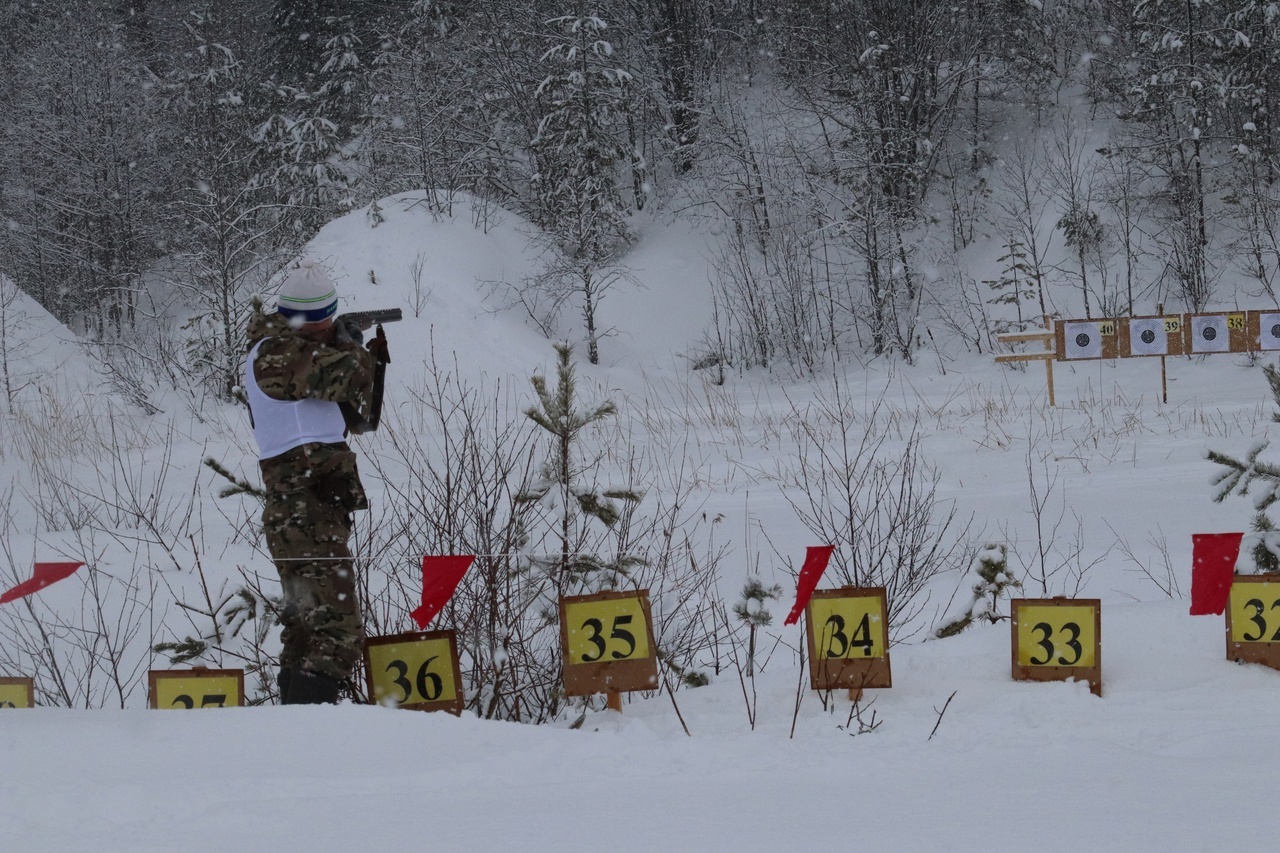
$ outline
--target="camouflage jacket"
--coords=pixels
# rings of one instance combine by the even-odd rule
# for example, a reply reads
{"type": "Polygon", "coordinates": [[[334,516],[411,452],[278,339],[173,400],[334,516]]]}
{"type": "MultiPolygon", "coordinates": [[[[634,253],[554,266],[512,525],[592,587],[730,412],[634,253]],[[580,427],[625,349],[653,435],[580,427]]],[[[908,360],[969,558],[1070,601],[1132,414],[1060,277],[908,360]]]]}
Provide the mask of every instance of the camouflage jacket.
{"type": "MultiPolygon", "coordinates": [[[[322,344],[303,336],[281,315],[255,310],[250,320],[247,337],[247,350],[251,351],[259,341],[263,341],[254,363],[254,375],[260,388],[267,396],[282,400],[317,399],[347,404],[362,413],[369,411],[375,362],[373,353],[355,344],[322,344]]],[[[302,489],[325,493],[324,497],[341,504],[348,510],[367,508],[368,504],[359,479],[354,453],[343,443],[336,445],[308,444],[261,462],[264,483],[269,494],[282,495],[302,489]]]]}
{"type": "Polygon", "coordinates": [[[247,350],[251,350],[257,342],[266,338],[258,352],[254,367],[254,374],[262,391],[272,398],[283,400],[298,400],[311,398],[349,404],[365,413],[370,405],[375,362],[372,352],[353,344],[321,344],[307,338],[290,326],[287,319],[278,314],[255,311],[248,327],[247,350]]]}

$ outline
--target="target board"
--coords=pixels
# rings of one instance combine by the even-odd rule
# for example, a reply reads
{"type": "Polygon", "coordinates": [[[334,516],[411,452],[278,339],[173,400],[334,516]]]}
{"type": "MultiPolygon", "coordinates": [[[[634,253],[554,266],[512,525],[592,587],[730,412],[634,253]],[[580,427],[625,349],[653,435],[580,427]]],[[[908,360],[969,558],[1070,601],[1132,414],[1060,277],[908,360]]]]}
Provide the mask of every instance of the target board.
{"type": "Polygon", "coordinates": [[[1095,695],[1102,696],[1101,661],[1101,605],[1099,599],[1053,599],[1012,599],[1011,605],[1012,676],[1015,680],[1032,681],[1086,681],[1095,695]]]}
{"type": "Polygon", "coordinates": [[[1056,350],[1059,360],[1113,359],[1118,357],[1118,350],[1116,330],[1117,324],[1113,318],[1100,320],[1065,320],[1056,325],[1056,350]]]}
{"type": "Polygon", "coordinates": [[[244,706],[244,669],[211,669],[196,667],[188,670],[152,670],[148,672],[149,694],[149,707],[153,709],[194,709],[240,707],[244,706]]]}
{"type": "Polygon", "coordinates": [[[1196,314],[1187,315],[1186,330],[1188,350],[1192,354],[1237,353],[1246,352],[1250,349],[1247,318],[1245,312],[1222,312],[1220,313],[1196,314]]]}
{"type": "Polygon", "coordinates": [[[1250,311],[1247,315],[1249,339],[1256,351],[1275,351],[1280,350],[1280,312],[1272,311],[1250,311]]]}
{"type": "Polygon", "coordinates": [[[561,640],[563,656],[563,684],[566,696],[581,696],[607,692],[623,692],[652,690],[658,688],[657,645],[654,639],[650,601],[647,590],[613,591],[581,596],[565,596],[560,599],[561,640]]]}
{"type": "Polygon", "coordinates": [[[1280,575],[1235,575],[1233,579],[1225,612],[1226,620],[1227,660],[1258,663],[1280,670],[1280,575]]]}
{"type": "Polygon", "coordinates": [[[28,677],[2,677],[0,681],[0,709],[9,708],[29,708],[34,707],[34,680],[28,677]]]}
{"type": "Polygon", "coordinates": [[[815,590],[806,608],[806,632],[810,663],[811,688],[815,690],[878,688],[892,687],[890,662],[886,589],[882,587],[842,587],[828,590],[815,590]]]}
{"type": "Polygon", "coordinates": [[[368,638],[363,646],[369,695],[375,703],[384,706],[426,711],[446,711],[460,716],[464,708],[461,673],[455,632],[451,630],[415,632],[368,638]]]}
{"type": "Polygon", "coordinates": [[[1183,319],[1179,314],[1159,316],[1131,317],[1118,322],[1119,340],[1119,349],[1121,357],[1164,356],[1185,354],[1185,344],[1183,319]]]}

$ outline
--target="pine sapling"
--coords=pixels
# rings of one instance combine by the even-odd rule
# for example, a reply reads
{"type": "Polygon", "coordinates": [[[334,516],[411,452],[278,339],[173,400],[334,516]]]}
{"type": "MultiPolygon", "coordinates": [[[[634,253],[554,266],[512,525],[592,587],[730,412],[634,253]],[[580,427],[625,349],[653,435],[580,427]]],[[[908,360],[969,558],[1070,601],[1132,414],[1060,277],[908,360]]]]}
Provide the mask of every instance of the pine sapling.
{"type": "MultiPolygon", "coordinates": [[[[1280,466],[1260,459],[1261,454],[1268,448],[1268,441],[1259,441],[1250,447],[1242,459],[1212,450],[1206,451],[1206,458],[1220,467],[1211,480],[1214,502],[1223,502],[1228,495],[1250,496],[1255,513],[1250,524],[1251,533],[1242,545],[1242,550],[1251,554],[1254,565],[1254,573],[1280,573],[1280,532],[1266,511],[1277,501],[1280,488],[1280,466]]],[[[1280,369],[1272,365],[1265,365],[1263,371],[1274,399],[1280,407],[1280,369]]],[[[1273,421],[1280,422],[1280,410],[1272,414],[1273,421]]]]}
{"type": "Polygon", "coordinates": [[[765,606],[769,600],[778,600],[783,594],[782,586],[776,584],[766,588],[758,577],[750,577],[742,589],[740,600],[732,606],[734,614],[748,629],[748,655],[746,676],[754,677],[754,657],[756,649],[757,630],[772,623],[772,616],[765,606]]]}
{"type": "Polygon", "coordinates": [[[942,638],[953,636],[963,631],[976,620],[984,619],[992,624],[1006,618],[998,613],[998,600],[1011,589],[1021,588],[1021,584],[1012,575],[1008,566],[1007,546],[1000,544],[988,544],[976,555],[965,579],[970,582],[972,595],[963,610],[955,611],[934,633],[935,637],[942,638]]]}
{"type": "Polygon", "coordinates": [[[615,415],[618,409],[609,400],[587,410],[578,410],[576,379],[572,358],[573,348],[570,344],[556,344],[558,385],[554,390],[549,388],[545,377],[536,374],[531,380],[540,404],[526,409],[525,415],[553,437],[552,448],[540,479],[520,493],[516,499],[525,503],[547,502],[559,512],[557,535],[560,553],[552,572],[558,592],[563,593],[570,584],[585,584],[604,571],[605,577],[597,586],[611,586],[618,576],[626,577],[641,561],[638,557],[621,557],[608,561],[596,555],[579,553],[585,520],[595,519],[608,528],[613,528],[622,517],[623,508],[619,505],[639,503],[641,495],[628,489],[612,488],[598,491],[586,479],[598,462],[579,463],[577,447],[583,431],[592,424],[615,415]]]}

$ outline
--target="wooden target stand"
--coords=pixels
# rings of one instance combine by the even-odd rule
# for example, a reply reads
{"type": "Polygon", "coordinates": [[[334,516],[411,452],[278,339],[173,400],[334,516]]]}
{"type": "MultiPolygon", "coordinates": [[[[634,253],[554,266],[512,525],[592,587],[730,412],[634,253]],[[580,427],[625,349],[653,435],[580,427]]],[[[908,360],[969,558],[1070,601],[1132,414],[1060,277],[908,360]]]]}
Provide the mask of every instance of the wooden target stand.
{"type": "Polygon", "coordinates": [[[1051,318],[1047,315],[1043,316],[1044,331],[1003,334],[996,338],[1003,343],[1042,342],[1044,347],[1044,352],[1002,354],[995,357],[996,363],[1008,363],[1034,361],[1043,361],[1045,365],[1048,400],[1051,407],[1055,406],[1054,391],[1053,361],[1057,359],[1057,350],[1055,346],[1056,337],[1051,318]]]}
{"type": "Polygon", "coordinates": [[[840,588],[814,591],[805,609],[806,639],[809,653],[811,690],[819,691],[847,689],[851,701],[861,701],[865,688],[892,688],[892,680],[889,647],[886,591],[883,587],[865,588],[847,586],[840,588]]]}
{"type": "Polygon", "coordinates": [[[998,335],[998,342],[1010,344],[1044,342],[1045,351],[1003,354],[994,357],[997,364],[1044,360],[1050,407],[1055,405],[1052,361],[1069,362],[1123,358],[1157,357],[1161,361],[1161,402],[1168,402],[1167,357],[1235,353],[1280,352],[1280,310],[1211,312],[1198,314],[1165,314],[1160,304],[1155,315],[1116,318],[1060,320],[1055,323],[1049,316],[1044,317],[1045,331],[998,335]]]}
{"type": "Polygon", "coordinates": [[[148,700],[150,709],[194,709],[244,707],[244,669],[212,669],[197,666],[187,670],[150,670],[148,674],[148,700]]]}
{"type": "Polygon", "coordinates": [[[465,706],[456,634],[452,629],[405,633],[367,638],[363,650],[368,691],[373,704],[420,711],[444,711],[460,716],[465,706]]]}
{"type": "Polygon", "coordinates": [[[1236,575],[1233,579],[1225,612],[1226,642],[1226,660],[1261,664],[1280,671],[1280,574],[1265,575],[1236,575]]]}
{"type": "Polygon", "coordinates": [[[1046,599],[1012,599],[1011,604],[1012,679],[1023,681],[1088,681],[1092,694],[1102,697],[1101,630],[1101,603],[1099,599],[1075,599],[1057,597],[1046,599]]]}
{"type": "Polygon", "coordinates": [[[653,690],[658,687],[657,648],[654,638],[648,590],[604,592],[590,595],[562,597],[559,601],[564,692],[568,696],[586,696],[605,693],[609,710],[622,712],[622,692],[653,690]]]}

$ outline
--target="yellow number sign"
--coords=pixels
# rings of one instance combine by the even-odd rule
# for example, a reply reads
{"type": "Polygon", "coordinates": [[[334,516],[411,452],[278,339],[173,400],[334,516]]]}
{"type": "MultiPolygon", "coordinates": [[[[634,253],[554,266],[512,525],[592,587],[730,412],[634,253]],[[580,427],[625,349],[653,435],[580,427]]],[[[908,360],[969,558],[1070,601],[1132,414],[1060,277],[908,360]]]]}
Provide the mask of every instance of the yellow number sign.
{"type": "Polygon", "coordinates": [[[855,692],[865,688],[886,688],[892,685],[888,645],[887,597],[884,588],[843,587],[837,589],[815,590],[806,608],[806,631],[810,660],[811,687],[816,690],[847,688],[855,692]]]}
{"type": "Polygon", "coordinates": [[[0,678],[0,709],[11,708],[29,708],[34,707],[34,684],[31,678],[0,678]]]}
{"type": "Polygon", "coordinates": [[[560,607],[565,690],[567,695],[587,695],[608,691],[648,690],[657,688],[657,664],[652,635],[652,621],[647,590],[638,590],[561,598],[560,607]]]}
{"type": "Polygon", "coordinates": [[[1269,577],[1236,576],[1233,580],[1229,595],[1229,640],[1233,643],[1280,643],[1280,583],[1269,577]]]}
{"type": "Polygon", "coordinates": [[[1087,606],[1024,606],[1020,615],[1017,640],[1018,662],[1020,666],[1070,666],[1093,667],[1097,658],[1097,638],[1095,630],[1095,609],[1087,606]]]}
{"type": "Polygon", "coordinates": [[[149,674],[149,704],[152,709],[193,709],[239,707],[244,705],[244,671],[240,669],[232,670],[211,670],[197,667],[189,670],[152,670],[149,674]]]}
{"type": "Polygon", "coordinates": [[[883,602],[875,596],[821,597],[811,601],[810,614],[812,629],[815,633],[815,655],[825,659],[842,658],[883,658],[887,650],[886,618],[883,609],[883,602]]]}
{"type": "Polygon", "coordinates": [[[1100,599],[1016,599],[1012,603],[1013,678],[1020,680],[1057,680],[1080,679],[1089,681],[1093,692],[1101,696],[1101,636],[1100,599]]]}
{"type": "Polygon", "coordinates": [[[365,658],[369,692],[375,703],[417,710],[445,710],[460,715],[464,705],[455,631],[432,631],[387,636],[367,639],[365,646],[365,658]]]}
{"type": "Polygon", "coordinates": [[[601,600],[591,596],[565,603],[565,613],[568,638],[566,659],[571,664],[640,659],[650,657],[650,643],[646,617],[639,597],[610,598],[601,600]]]}
{"type": "Polygon", "coordinates": [[[1227,314],[1226,323],[1228,330],[1235,331],[1244,331],[1246,328],[1245,314],[1227,314]]]}

